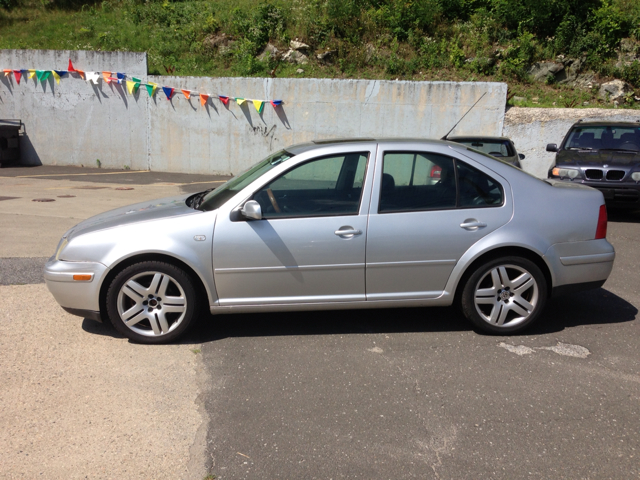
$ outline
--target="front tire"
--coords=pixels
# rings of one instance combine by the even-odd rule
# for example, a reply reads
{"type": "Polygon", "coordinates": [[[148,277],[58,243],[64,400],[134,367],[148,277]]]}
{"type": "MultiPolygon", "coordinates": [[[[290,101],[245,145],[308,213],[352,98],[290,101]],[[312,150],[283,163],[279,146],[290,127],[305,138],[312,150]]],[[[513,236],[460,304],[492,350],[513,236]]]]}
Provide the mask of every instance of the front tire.
{"type": "Polygon", "coordinates": [[[529,327],[539,316],[546,303],[547,293],[547,286],[545,278],[539,267],[530,260],[520,257],[503,257],[486,262],[475,270],[467,280],[460,300],[463,313],[476,327],[488,333],[500,335],[518,333],[529,327]]]}
{"type": "Polygon", "coordinates": [[[184,333],[192,322],[197,313],[197,297],[195,288],[189,275],[183,270],[172,264],[156,261],[146,261],[131,265],[116,275],[107,292],[106,304],[109,320],[118,331],[136,343],[156,344],[174,341],[184,333]]]}

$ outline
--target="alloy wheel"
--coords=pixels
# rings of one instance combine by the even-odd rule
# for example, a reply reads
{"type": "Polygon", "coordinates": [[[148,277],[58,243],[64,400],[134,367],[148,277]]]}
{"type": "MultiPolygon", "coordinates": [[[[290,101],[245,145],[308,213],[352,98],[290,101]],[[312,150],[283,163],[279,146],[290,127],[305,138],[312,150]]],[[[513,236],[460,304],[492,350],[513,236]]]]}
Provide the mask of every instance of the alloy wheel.
{"type": "Polygon", "coordinates": [[[474,295],[474,304],[477,312],[484,321],[495,327],[507,327],[511,328],[523,323],[533,314],[540,300],[540,289],[533,275],[523,267],[511,264],[494,267],[487,271],[476,285],[474,295]]]}
{"type": "Polygon", "coordinates": [[[117,310],[121,320],[128,328],[139,335],[156,337],[165,335],[175,330],[185,318],[188,306],[185,291],[178,281],[168,274],[155,271],[150,271],[137,274],[128,279],[120,288],[117,299],[117,310]]]}

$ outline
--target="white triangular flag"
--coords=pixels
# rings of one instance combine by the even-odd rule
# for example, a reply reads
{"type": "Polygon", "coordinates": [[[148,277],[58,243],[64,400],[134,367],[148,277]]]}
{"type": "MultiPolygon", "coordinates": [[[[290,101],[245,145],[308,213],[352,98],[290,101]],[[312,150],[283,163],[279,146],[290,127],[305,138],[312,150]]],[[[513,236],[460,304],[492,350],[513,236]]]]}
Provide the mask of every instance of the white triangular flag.
{"type": "Polygon", "coordinates": [[[101,77],[101,73],[99,72],[92,72],[89,71],[85,72],[85,80],[94,84],[97,84],[100,77],[101,77]]]}

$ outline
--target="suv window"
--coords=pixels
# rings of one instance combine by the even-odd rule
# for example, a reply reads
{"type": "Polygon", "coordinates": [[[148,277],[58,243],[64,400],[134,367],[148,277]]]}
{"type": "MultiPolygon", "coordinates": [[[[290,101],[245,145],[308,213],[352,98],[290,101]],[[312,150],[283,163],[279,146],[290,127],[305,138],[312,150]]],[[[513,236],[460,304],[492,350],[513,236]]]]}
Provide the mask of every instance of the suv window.
{"type": "Polygon", "coordinates": [[[383,159],[383,172],[378,213],[409,211],[417,211],[441,209],[479,207],[486,206],[497,206],[503,204],[503,191],[500,185],[487,175],[461,161],[443,155],[420,152],[385,152],[383,159]]]}
{"type": "Polygon", "coordinates": [[[359,209],[361,195],[369,152],[336,155],[312,160],[288,171],[255,193],[253,197],[261,206],[263,218],[301,217],[357,214],[359,209]]]}
{"type": "Polygon", "coordinates": [[[627,127],[615,126],[590,126],[582,127],[578,126],[573,128],[568,137],[564,147],[566,149],[589,150],[612,149],[640,151],[640,127],[632,126],[627,127]]]}

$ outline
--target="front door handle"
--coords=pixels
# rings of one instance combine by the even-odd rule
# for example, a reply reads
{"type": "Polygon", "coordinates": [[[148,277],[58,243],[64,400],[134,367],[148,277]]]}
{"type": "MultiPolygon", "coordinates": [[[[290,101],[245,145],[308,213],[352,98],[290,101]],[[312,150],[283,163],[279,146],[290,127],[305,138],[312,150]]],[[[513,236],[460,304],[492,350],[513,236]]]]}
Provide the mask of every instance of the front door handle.
{"type": "Polygon", "coordinates": [[[363,231],[354,228],[350,226],[344,226],[334,232],[335,235],[343,237],[347,237],[351,238],[355,235],[361,235],[363,231]]]}
{"type": "Polygon", "coordinates": [[[485,223],[479,222],[478,220],[474,219],[467,219],[462,223],[461,222],[460,227],[467,230],[472,231],[474,231],[480,228],[484,228],[488,225],[485,223]]]}

